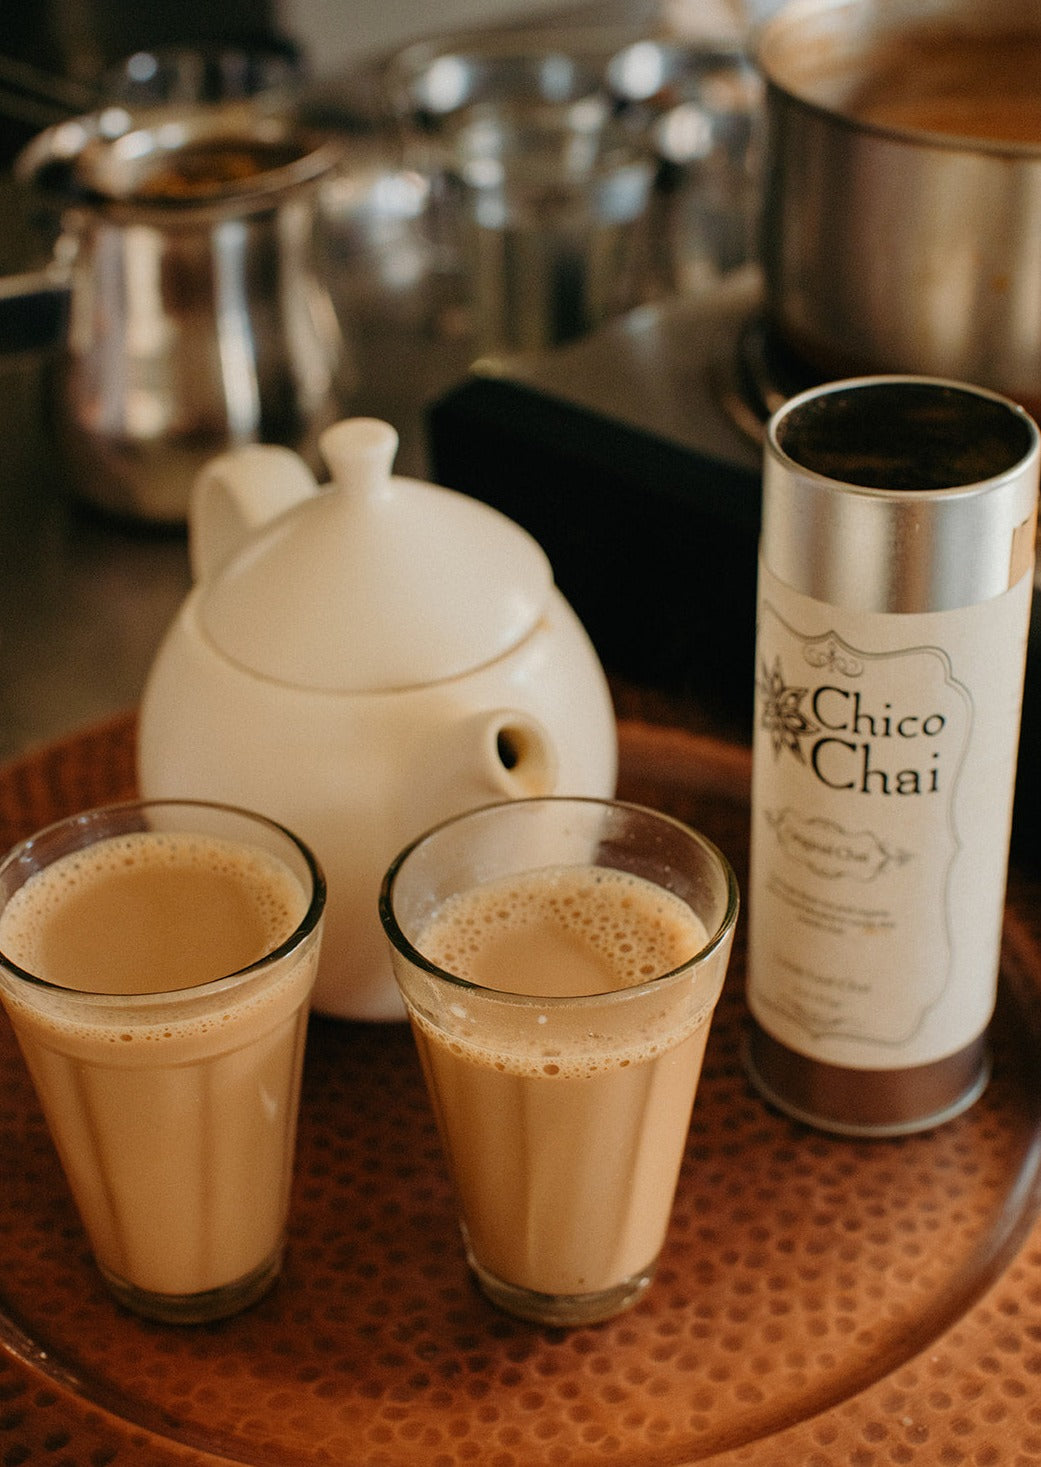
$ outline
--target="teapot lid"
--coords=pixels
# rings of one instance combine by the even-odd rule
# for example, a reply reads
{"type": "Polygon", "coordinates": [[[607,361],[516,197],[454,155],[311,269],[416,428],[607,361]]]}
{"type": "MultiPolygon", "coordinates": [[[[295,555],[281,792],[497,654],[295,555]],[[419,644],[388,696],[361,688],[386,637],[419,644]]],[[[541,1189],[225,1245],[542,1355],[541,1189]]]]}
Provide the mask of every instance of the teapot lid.
{"type": "MultiPolygon", "coordinates": [[[[200,613],[205,632],[227,657],[260,676],[312,690],[353,693],[391,691],[454,678],[506,653],[534,629],[554,582],[547,555],[526,531],[495,509],[456,491],[390,474],[399,436],[389,424],[359,417],[339,423],[324,433],[318,442],[334,481],[321,491],[311,482],[303,497],[291,487],[295,502],[224,558],[201,588],[200,613]]],[[[227,495],[231,486],[221,481],[220,459],[200,476],[192,516],[192,537],[198,533],[199,491],[227,495]]],[[[254,472],[266,453],[274,456],[263,473],[285,479],[287,450],[252,448],[254,472]]],[[[296,486],[306,470],[293,458],[296,486]]],[[[220,516],[210,505],[210,524],[220,516]]]]}

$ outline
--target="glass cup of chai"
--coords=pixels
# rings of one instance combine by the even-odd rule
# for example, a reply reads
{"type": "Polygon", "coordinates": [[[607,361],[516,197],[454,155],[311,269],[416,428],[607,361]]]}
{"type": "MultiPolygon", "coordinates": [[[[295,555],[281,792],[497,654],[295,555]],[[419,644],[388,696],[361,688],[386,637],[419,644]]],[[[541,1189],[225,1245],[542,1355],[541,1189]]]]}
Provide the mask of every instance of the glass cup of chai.
{"type": "Polygon", "coordinates": [[[634,1304],[649,1286],[666,1236],[712,1015],[723,985],[739,906],[736,879],[725,857],[704,837],[663,813],[611,800],[551,797],[519,800],[466,812],[422,836],[396,857],[383,882],[379,906],[459,1202],[466,1255],[477,1284],[493,1303],[515,1316],[547,1325],[584,1325],[608,1319],[634,1304]]]}
{"type": "Polygon", "coordinates": [[[0,997],[15,1031],[100,1271],[117,1300],[140,1315],[172,1323],[200,1323],[233,1314],[263,1296],[280,1272],[284,1248],[309,1000],[316,972],[325,898],[325,879],[312,853],[294,834],[258,814],[200,801],[149,801],[94,809],[48,827],[15,848],[0,865],[0,997]]]}

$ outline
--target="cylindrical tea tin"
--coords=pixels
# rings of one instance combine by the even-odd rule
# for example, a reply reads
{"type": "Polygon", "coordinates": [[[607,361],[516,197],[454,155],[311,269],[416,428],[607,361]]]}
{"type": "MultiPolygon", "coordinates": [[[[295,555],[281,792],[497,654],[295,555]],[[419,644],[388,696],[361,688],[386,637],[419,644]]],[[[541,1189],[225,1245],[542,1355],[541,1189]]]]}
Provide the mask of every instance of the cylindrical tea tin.
{"type": "Polygon", "coordinates": [[[759,570],[749,922],[747,1069],[759,1092],[787,1113],[826,1130],[859,1135],[894,1135],[928,1128],[965,1110],[989,1079],[988,1027],[996,992],[1033,566],[1039,467],[1039,430],[1021,407],[985,390],[929,377],[879,376],[829,383],[790,399],[771,419],[766,438],[759,570]]]}

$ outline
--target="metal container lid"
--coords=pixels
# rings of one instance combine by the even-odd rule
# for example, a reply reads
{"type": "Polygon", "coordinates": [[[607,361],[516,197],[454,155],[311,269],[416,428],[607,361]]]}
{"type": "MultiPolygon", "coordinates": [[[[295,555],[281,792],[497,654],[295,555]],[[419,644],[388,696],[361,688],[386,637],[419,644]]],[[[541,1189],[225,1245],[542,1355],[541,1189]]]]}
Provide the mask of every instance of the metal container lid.
{"type": "Polygon", "coordinates": [[[761,547],[765,563],[784,583],[813,598],[866,611],[895,612],[939,611],[978,603],[1007,591],[1033,564],[1040,435],[1027,411],[997,393],[944,379],[910,376],[873,376],[836,382],[792,397],[771,417],[766,436],[761,547]]]}

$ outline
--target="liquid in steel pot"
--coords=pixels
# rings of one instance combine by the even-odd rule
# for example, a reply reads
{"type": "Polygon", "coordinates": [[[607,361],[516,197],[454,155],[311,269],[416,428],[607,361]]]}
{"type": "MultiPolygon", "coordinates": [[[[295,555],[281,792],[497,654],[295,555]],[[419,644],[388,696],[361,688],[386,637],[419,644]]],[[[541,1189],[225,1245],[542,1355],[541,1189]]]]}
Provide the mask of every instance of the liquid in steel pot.
{"type": "Polygon", "coordinates": [[[788,345],[825,377],[892,371],[949,376],[1001,391],[1036,412],[1041,408],[1041,7],[1029,0],[789,0],[759,33],[755,54],[765,77],[769,137],[761,246],[768,316],[788,345]]]}

